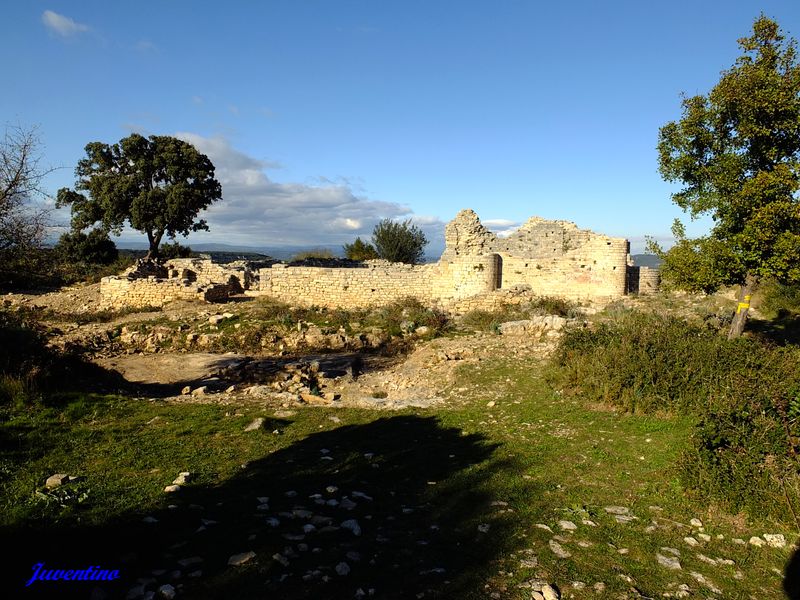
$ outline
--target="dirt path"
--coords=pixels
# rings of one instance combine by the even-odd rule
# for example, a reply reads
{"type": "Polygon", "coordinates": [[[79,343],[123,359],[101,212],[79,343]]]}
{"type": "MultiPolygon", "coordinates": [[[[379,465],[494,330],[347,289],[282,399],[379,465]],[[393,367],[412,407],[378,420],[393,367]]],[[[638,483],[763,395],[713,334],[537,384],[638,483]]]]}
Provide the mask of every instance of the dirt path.
{"type": "Polygon", "coordinates": [[[528,360],[543,360],[552,350],[554,341],[483,333],[477,333],[419,343],[408,356],[391,358],[351,353],[336,353],[289,358],[258,357],[235,354],[190,353],[182,354],[137,354],[100,358],[95,361],[105,368],[117,370],[128,382],[142,386],[151,393],[172,402],[214,402],[255,401],[283,407],[304,403],[297,394],[276,389],[270,382],[283,381],[299,370],[310,369],[317,373],[320,391],[335,395],[336,400],[324,403],[332,406],[369,408],[391,410],[410,407],[427,407],[445,404],[452,390],[458,390],[458,369],[466,365],[478,365],[483,361],[500,356],[528,360]],[[185,385],[193,390],[205,386],[203,393],[182,394],[178,391],[185,385]],[[353,365],[358,366],[353,377],[353,365]]]}

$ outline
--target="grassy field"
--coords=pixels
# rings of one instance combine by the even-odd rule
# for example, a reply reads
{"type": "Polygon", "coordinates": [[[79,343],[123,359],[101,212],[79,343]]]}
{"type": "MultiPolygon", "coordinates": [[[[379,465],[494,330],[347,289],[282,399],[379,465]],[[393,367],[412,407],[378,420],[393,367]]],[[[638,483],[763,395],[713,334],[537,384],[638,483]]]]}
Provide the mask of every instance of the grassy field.
{"type": "Polygon", "coordinates": [[[540,364],[512,363],[499,359],[463,370],[447,409],[394,412],[315,408],[279,411],[256,404],[210,405],[79,395],[52,398],[46,407],[4,409],[0,426],[2,494],[0,514],[4,547],[14,552],[3,564],[9,597],[89,597],[96,584],[89,582],[37,582],[24,589],[35,562],[50,568],[75,569],[91,565],[120,570],[121,580],[104,586],[107,597],[125,597],[137,585],[153,591],[169,583],[185,598],[527,598],[544,583],[556,584],[564,598],[638,598],[671,597],[779,599],[789,550],[736,543],[766,533],[783,533],[790,545],[797,533],[769,522],[729,514],[695,499],[681,487],[674,467],[693,428],[689,418],[624,415],[603,407],[587,407],[547,385],[540,364]],[[43,489],[44,480],[55,472],[78,476],[77,480],[50,493],[43,489]],[[177,494],[162,491],[183,470],[195,475],[177,494]],[[228,566],[230,556],[253,552],[243,565],[228,566]],[[659,565],[656,556],[679,560],[680,570],[659,565]],[[243,431],[257,416],[266,419],[261,430],[243,431]]]}

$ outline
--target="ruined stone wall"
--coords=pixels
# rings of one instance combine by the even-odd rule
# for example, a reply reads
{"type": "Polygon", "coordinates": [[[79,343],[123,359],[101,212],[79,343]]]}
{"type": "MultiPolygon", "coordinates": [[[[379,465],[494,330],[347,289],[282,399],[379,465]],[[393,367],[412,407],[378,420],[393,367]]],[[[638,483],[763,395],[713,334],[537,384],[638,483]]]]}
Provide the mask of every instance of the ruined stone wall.
{"type": "Polygon", "coordinates": [[[629,265],[627,269],[628,282],[627,287],[628,294],[651,295],[658,291],[660,284],[660,273],[658,269],[648,267],[629,265]]]}
{"type": "Polygon", "coordinates": [[[439,305],[486,292],[494,288],[496,277],[496,256],[479,257],[459,257],[452,261],[425,265],[408,265],[383,261],[369,261],[363,264],[344,267],[321,267],[276,265],[259,270],[259,293],[290,303],[334,307],[361,307],[382,305],[407,297],[413,297],[430,304],[439,305]]]}
{"type": "Polygon", "coordinates": [[[166,261],[167,276],[171,278],[182,279],[195,282],[199,285],[211,285],[221,283],[228,284],[241,291],[250,287],[252,276],[248,263],[244,261],[237,261],[225,264],[215,263],[209,259],[191,258],[179,258],[166,261]]]}
{"type": "Polygon", "coordinates": [[[155,277],[137,278],[119,277],[113,276],[102,278],[100,284],[101,304],[103,308],[118,310],[125,307],[143,307],[150,306],[159,307],[176,300],[198,300],[212,302],[223,300],[230,294],[229,286],[219,284],[206,286],[202,286],[177,279],[164,279],[155,277]]]}
{"type": "Polygon", "coordinates": [[[534,217],[507,238],[499,238],[486,229],[472,210],[460,212],[446,227],[446,249],[443,260],[455,257],[493,253],[500,257],[498,288],[525,288],[539,295],[551,295],[574,299],[610,299],[624,295],[626,291],[628,241],[622,238],[613,238],[587,230],[578,229],[575,224],[564,221],[549,221],[534,217]]]}
{"type": "Polygon", "coordinates": [[[660,285],[660,274],[659,269],[647,267],[640,267],[639,288],[639,294],[649,295],[658,292],[660,285]]]}
{"type": "Polygon", "coordinates": [[[630,292],[651,293],[658,287],[658,274],[655,270],[628,266],[628,241],[580,229],[573,223],[532,218],[508,238],[500,238],[486,229],[472,210],[463,210],[445,227],[446,249],[438,263],[412,266],[384,261],[313,265],[277,264],[256,270],[244,261],[222,265],[206,259],[172,259],[161,265],[143,262],[138,264],[121,278],[105,278],[101,284],[101,292],[106,306],[159,306],[176,299],[220,300],[228,294],[246,291],[251,294],[268,295],[290,304],[335,307],[362,307],[386,304],[408,296],[445,308],[488,308],[502,304],[519,293],[559,296],[570,299],[611,300],[630,292]]]}

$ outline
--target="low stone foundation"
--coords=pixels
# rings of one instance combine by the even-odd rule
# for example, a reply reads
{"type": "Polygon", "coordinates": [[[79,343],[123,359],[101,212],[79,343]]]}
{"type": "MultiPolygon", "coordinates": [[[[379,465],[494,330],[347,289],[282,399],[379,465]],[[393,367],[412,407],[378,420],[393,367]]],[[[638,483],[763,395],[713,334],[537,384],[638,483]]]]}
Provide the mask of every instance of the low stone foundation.
{"type": "Polygon", "coordinates": [[[146,278],[106,277],[101,280],[100,287],[103,308],[117,310],[127,307],[159,307],[176,300],[198,300],[206,302],[214,302],[223,301],[229,297],[231,289],[228,285],[218,284],[204,286],[176,279],[164,279],[150,276],[146,278]]]}

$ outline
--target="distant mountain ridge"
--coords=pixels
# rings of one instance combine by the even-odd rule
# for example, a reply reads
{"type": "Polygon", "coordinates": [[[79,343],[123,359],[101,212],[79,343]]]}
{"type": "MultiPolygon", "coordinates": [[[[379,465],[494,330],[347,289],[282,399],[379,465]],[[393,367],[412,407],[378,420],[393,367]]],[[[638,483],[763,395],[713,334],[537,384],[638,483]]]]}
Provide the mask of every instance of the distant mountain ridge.
{"type": "Polygon", "coordinates": [[[655,255],[651,254],[635,254],[630,256],[633,260],[635,266],[638,266],[654,268],[659,268],[663,262],[662,259],[655,255]]]}

